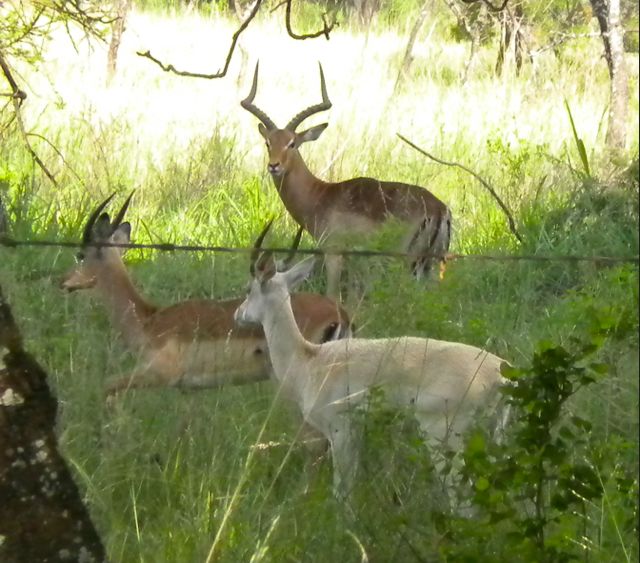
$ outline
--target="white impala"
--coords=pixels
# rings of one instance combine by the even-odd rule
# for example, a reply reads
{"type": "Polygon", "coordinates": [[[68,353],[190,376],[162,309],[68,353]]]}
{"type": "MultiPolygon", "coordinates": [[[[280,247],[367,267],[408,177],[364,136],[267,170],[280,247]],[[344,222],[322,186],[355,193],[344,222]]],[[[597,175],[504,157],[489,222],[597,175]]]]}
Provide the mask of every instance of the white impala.
{"type": "Polygon", "coordinates": [[[503,380],[500,370],[502,359],[484,350],[465,344],[413,337],[378,339],[356,338],[319,344],[310,342],[299,330],[292,309],[291,291],[308,276],[313,266],[313,260],[307,259],[282,272],[276,271],[273,256],[267,253],[258,256],[258,248],[269,225],[258,239],[252,260],[252,279],[247,297],[234,314],[240,324],[259,323],[263,327],[276,379],[287,395],[295,400],[305,421],[323,434],[330,442],[334,468],[334,489],[337,496],[344,497],[350,490],[356,474],[358,458],[358,439],[349,416],[350,409],[366,400],[369,391],[374,387],[383,388],[386,400],[398,407],[411,407],[430,443],[446,443],[456,449],[460,444],[460,433],[470,424],[476,410],[497,403],[497,391],[503,380]]]}

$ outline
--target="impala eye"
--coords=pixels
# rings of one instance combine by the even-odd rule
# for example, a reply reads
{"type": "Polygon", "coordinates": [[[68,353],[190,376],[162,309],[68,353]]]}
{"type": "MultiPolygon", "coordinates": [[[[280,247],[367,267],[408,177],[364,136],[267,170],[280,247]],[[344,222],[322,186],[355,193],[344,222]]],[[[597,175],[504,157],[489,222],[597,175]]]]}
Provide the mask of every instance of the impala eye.
{"type": "Polygon", "coordinates": [[[85,258],[85,256],[83,252],[81,251],[76,253],[75,258],[77,263],[81,263],[85,258]]]}
{"type": "Polygon", "coordinates": [[[295,148],[295,139],[291,141],[290,141],[288,145],[287,146],[288,149],[292,149],[295,148]]]}

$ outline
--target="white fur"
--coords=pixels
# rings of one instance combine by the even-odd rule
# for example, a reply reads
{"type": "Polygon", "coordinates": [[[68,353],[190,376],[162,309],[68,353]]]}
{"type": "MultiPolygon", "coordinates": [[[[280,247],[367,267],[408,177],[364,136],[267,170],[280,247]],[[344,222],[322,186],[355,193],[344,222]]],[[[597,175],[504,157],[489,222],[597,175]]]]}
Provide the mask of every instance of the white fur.
{"type": "Polygon", "coordinates": [[[289,292],[311,271],[312,262],[307,260],[282,273],[276,273],[274,266],[260,270],[256,264],[256,275],[246,299],[235,313],[236,321],[251,323],[262,323],[265,333],[275,376],[288,396],[295,400],[306,422],[316,428],[330,441],[334,466],[334,489],[337,496],[344,497],[350,490],[357,472],[358,444],[348,411],[365,400],[372,387],[383,388],[387,401],[399,407],[410,406],[430,443],[445,443],[454,448],[459,447],[460,435],[468,425],[476,409],[490,406],[498,396],[497,389],[503,381],[500,372],[502,359],[484,350],[464,344],[414,337],[379,339],[352,339],[316,345],[306,341],[295,324],[291,308],[289,292]]]}

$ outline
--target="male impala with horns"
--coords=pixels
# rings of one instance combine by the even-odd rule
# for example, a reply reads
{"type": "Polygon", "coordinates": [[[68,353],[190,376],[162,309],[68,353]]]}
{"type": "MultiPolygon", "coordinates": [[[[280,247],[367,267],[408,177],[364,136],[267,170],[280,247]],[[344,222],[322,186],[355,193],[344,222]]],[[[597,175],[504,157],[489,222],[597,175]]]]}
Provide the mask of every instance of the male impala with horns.
{"type": "MultiPolygon", "coordinates": [[[[328,97],[322,66],[320,72],[322,102],[308,107],[293,117],[283,129],[279,129],[266,113],[253,104],[257,89],[258,69],[256,64],[251,91],[240,105],[260,120],[259,131],[266,141],[269,159],[268,168],[283,203],[296,222],[312,235],[314,239],[335,247],[349,236],[374,233],[392,219],[401,225],[405,244],[404,251],[415,256],[411,264],[414,275],[419,278],[429,273],[434,260],[443,263],[450,244],[451,228],[451,213],[447,206],[425,188],[404,183],[360,177],[338,182],[327,182],[318,178],[309,170],[298,151],[301,143],[317,140],[328,124],[324,123],[300,132],[296,131],[302,122],[316,113],[330,109],[331,103],[328,97]]],[[[327,293],[335,297],[339,292],[342,256],[328,254],[326,263],[328,279],[327,293]]]]}

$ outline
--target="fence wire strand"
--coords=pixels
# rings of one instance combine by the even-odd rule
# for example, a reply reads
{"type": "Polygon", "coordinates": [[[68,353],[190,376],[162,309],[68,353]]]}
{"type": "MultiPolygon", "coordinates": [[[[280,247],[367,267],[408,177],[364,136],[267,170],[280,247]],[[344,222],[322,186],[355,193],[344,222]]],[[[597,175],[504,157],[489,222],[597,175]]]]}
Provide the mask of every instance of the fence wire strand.
{"type": "MultiPolygon", "coordinates": [[[[218,253],[249,254],[255,250],[251,247],[240,247],[218,246],[196,244],[188,245],[169,243],[134,243],[92,242],[88,243],[73,241],[43,240],[22,240],[13,238],[7,235],[0,235],[0,247],[16,248],[27,247],[55,247],[60,248],[113,247],[126,249],[155,250],[166,252],[209,252],[218,253]]],[[[613,263],[624,263],[639,264],[640,256],[608,256],[507,254],[503,255],[491,254],[474,254],[448,253],[444,256],[447,261],[451,260],[466,259],[496,261],[527,261],[550,262],[554,261],[575,262],[613,263]]],[[[342,249],[298,248],[295,254],[320,256],[333,255],[360,257],[378,257],[412,259],[435,257],[431,255],[401,252],[357,249],[342,249]]],[[[262,251],[277,253],[291,253],[291,248],[273,247],[264,247],[262,251]]]]}

